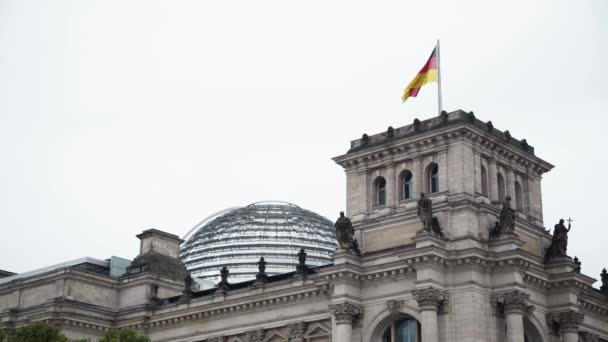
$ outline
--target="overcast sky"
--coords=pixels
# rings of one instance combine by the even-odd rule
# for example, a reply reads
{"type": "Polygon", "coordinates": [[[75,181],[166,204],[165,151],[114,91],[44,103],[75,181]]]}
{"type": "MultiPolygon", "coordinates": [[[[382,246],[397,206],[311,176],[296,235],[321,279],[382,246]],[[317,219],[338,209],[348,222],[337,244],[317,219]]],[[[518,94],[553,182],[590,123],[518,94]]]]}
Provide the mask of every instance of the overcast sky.
{"type": "Polygon", "coordinates": [[[401,104],[400,94],[429,56],[437,38],[441,39],[444,109],[474,111],[479,120],[492,120],[496,129],[509,130],[516,139],[526,138],[540,157],[557,166],[543,178],[545,225],[552,228],[559,218],[574,218],[568,254],[582,258],[583,272],[597,278],[606,258],[608,186],[604,176],[608,165],[606,146],[608,53],[608,1],[444,1],[168,1],[32,1],[0,1],[0,269],[21,272],[84,256],[108,259],[111,255],[133,258],[140,247],[135,235],[145,229],[157,228],[181,235],[214,211],[264,200],[286,200],[335,220],[345,205],[344,171],[329,158],[346,153],[351,139],[412,123],[414,118],[425,119],[437,115],[436,84],[423,87],[418,97],[401,104]]]}

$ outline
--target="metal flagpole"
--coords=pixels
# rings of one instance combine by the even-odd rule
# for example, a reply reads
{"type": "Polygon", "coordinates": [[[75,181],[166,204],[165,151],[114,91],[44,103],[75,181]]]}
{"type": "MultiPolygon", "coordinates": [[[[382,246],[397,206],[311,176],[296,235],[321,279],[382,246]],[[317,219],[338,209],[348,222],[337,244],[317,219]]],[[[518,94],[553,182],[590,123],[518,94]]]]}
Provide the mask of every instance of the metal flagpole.
{"type": "Polygon", "coordinates": [[[436,51],[437,55],[437,62],[438,82],[438,107],[439,115],[440,115],[443,109],[442,104],[442,96],[441,75],[441,69],[440,48],[440,41],[441,40],[437,39],[436,51]]]}

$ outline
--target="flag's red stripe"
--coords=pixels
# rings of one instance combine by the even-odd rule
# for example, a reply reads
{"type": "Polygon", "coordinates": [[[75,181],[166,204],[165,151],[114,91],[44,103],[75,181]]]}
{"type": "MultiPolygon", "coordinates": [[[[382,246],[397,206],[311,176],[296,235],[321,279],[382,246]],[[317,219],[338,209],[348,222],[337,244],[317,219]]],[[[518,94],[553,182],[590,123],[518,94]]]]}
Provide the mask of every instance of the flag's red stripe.
{"type": "Polygon", "coordinates": [[[418,74],[426,73],[428,70],[437,69],[437,60],[436,56],[433,55],[427,62],[421,70],[420,70],[418,74]]]}
{"type": "Polygon", "coordinates": [[[417,88],[413,88],[409,90],[409,96],[412,97],[416,97],[418,93],[421,88],[419,87],[417,88]]]}

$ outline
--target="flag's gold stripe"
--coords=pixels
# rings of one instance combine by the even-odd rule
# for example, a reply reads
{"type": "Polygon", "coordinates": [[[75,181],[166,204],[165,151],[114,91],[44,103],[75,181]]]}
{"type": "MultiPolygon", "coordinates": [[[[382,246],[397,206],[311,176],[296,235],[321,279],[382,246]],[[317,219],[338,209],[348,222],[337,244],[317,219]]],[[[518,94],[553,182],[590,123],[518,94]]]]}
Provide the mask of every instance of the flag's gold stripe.
{"type": "MultiPolygon", "coordinates": [[[[411,90],[417,89],[426,84],[432,82],[437,82],[438,78],[438,74],[436,69],[431,69],[424,73],[417,75],[410,83],[406,88],[402,97],[402,102],[406,101],[408,97],[410,97],[411,90]]],[[[417,95],[413,95],[414,98],[417,95]]]]}

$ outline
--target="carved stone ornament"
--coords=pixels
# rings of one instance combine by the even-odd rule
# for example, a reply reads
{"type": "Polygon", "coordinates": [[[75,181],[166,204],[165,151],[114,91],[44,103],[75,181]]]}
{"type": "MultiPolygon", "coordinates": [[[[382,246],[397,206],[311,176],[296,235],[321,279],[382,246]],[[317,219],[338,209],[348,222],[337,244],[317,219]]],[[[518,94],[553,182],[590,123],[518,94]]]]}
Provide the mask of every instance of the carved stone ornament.
{"type": "Polygon", "coordinates": [[[247,335],[247,341],[250,342],[262,342],[264,341],[265,333],[263,329],[259,329],[257,330],[248,332],[247,335]]]}
{"type": "Polygon", "coordinates": [[[288,325],[289,339],[289,341],[298,342],[303,342],[304,340],[304,335],[306,331],[306,323],[302,322],[297,323],[288,325]]]}
{"type": "Polygon", "coordinates": [[[346,303],[330,305],[329,308],[330,313],[334,316],[337,324],[346,323],[351,324],[355,322],[363,317],[364,309],[362,306],[346,302],[346,303]]]}
{"type": "Polygon", "coordinates": [[[581,332],[583,331],[579,332],[579,337],[581,342],[599,342],[599,336],[596,335],[588,332],[581,332]]]}
{"type": "Polygon", "coordinates": [[[522,139],[520,143],[521,144],[521,148],[525,151],[529,151],[530,147],[526,139],[522,139]]]}
{"type": "Polygon", "coordinates": [[[512,138],[510,133],[508,130],[504,132],[504,137],[506,142],[510,142],[512,138]]]}
{"type": "Polygon", "coordinates": [[[361,145],[367,145],[369,142],[369,136],[367,134],[363,134],[361,140],[361,145]]]}
{"type": "Polygon", "coordinates": [[[547,324],[552,332],[557,335],[557,334],[572,333],[578,333],[578,329],[584,318],[584,314],[578,312],[572,311],[566,311],[568,312],[555,313],[551,313],[546,315],[547,324]]]}
{"type": "Polygon", "coordinates": [[[497,305],[504,313],[506,315],[515,313],[516,314],[520,314],[528,316],[534,311],[534,306],[529,303],[529,295],[523,292],[515,290],[500,294],[494,295],[492,298],[492,304],[497,305]]]}
{"type": "Polygon", "coordinates": [[[491,121],[488,121],[486,124],[486,130],[491,133],[492,133],[494,128],[493,129],[493,125],[491,121]]]}
{"type": "Polygon", "coordinates": [[[476,118],[473,111],[471,111],[470,113],[469,111],[467,118],[468,118],[468,122],[471,123],[475,123],[475,120],[476,118]]]}
{"type": "Polygon", "coordinates": [[[401,311],[403,303],[402,301],[394,300],[390,300],[388,301],[387,302],[387,307],[390,313],[398,313],[401,311]]]}
{"type": "Polygon", "coordinates": [[[420,131],[420,127],[421,123],[419,119],[415,118],[413,122],[413,128],[414,132],[416,132],[420,131]]]}
{"type": "Polygon", "coordinates": [[[447,298],[444,292],[434,288],[431,287],[423,289],[418,289],[411,292],[414,298],[418,303],[418,305],[421,311],[426,310],[439,310],[439,306],[446,302],[447,298]]]}
{"type": "Polygon", "coordinates": [[[387,130],[387,137],[390,138],[394,137],[394,128],[391,126],[389,126],[387,130]]]}

